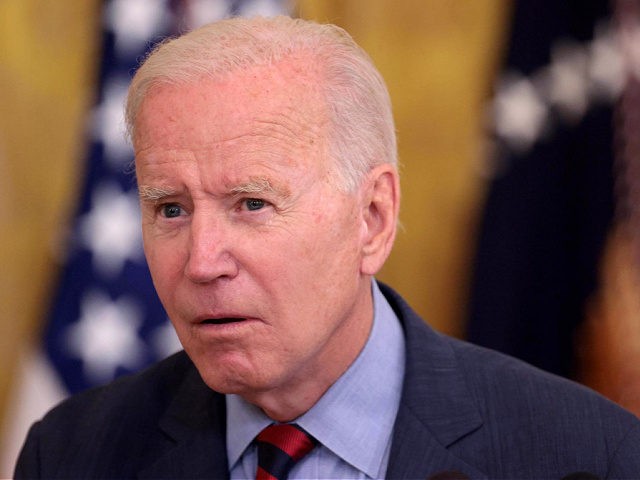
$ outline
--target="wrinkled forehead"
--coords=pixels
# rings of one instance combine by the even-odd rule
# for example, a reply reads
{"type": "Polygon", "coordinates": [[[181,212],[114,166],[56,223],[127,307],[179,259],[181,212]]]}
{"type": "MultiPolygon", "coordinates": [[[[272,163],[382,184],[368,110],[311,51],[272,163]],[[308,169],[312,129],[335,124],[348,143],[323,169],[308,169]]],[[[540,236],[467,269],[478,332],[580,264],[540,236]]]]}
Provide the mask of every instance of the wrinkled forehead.
{"type": "Polygon", "coordinates": [[[252,67],[219,80],[206,77],[175,83],[159,83],[149,89],[136,118],[135,126],[134,147],[136,151],[146,149],[150,143],[160,140],[183,142],[218,142],[240,134],[243,128],[259,134],[259,130],[280,129],[284,140],[304,142],[322,143],[327,133],[327,107],[317,71],[307,64],[296,61],[282,61],[275,65],[252,67]]]}

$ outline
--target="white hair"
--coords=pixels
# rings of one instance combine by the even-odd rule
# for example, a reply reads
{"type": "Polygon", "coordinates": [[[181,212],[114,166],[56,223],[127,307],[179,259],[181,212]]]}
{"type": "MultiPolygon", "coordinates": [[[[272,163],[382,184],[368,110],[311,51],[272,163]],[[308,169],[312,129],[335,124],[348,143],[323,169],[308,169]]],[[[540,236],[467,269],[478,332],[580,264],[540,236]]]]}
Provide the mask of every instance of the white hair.
{"type": "Polygon", "coordinates": [[[397,165],[397,146],[390,99],[385,83],[369,57],[342,28],[329,24],[320,24],[310,21],[280,16],[269,18],[232,18],[206,25],[180,37],[162,42],[149,55],[137,71],[130,85],[125,112],[128,134],[134,139],[136,115],[145,97],[154,86],[165,84],[178,85],[195,82],[203,78],[224,79],[236,72],[256,66],[269,65],[288,57],[304,55],[305,60],[319,66],[322,76],[320,88],[327,105],[330,120],[328,146],[330,156],[337,166],[338,186],[352,192],[374,166],[385,163],[397,165]]]}

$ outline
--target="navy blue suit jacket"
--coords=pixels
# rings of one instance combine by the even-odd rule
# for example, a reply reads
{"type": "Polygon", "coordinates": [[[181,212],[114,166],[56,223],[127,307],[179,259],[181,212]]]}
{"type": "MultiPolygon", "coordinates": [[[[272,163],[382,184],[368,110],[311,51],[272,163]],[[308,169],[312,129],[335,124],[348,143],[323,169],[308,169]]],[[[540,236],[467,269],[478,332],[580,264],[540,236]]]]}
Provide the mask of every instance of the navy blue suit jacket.
{"type": "MultiPolygon", "coordinates": [[[[572,473],[586,471],[603,478],[640,478],[640,421],[634,416],[583,387],[542,372],[509,357],[438,334],[429,328],[394,291],[382,285],[383,291],[402,323],[406,337],[407,363],[401,402],[396,422],[387,474],[388,478],[425,479],[440,472],[460,472],[471,478],[512,479],[559,479],[572,473]]],[[[207,388],[186,353],[180,352],[142,373],[68,399],[32,427],[17,465],[15,478],[228,478],[225,440],[225,397],[207,388]]]]}

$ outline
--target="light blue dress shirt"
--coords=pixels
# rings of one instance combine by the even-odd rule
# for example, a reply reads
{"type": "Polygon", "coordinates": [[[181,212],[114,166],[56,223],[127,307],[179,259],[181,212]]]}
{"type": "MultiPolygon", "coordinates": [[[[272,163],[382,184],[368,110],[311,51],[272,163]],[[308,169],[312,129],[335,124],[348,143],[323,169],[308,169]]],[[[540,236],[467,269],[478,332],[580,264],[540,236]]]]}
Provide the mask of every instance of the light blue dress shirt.
{"type": "MultiPolygon", "coordinates": [[[[293,468],[289,475],[289,479],[351,479],[384,478],[388,462],[393,428],[400,400],[405,364],[405,349],[403,332],[399,321],[375,282],[371,282],[374,305],[374,319],[372,329],[364,348],[351,366],[327,391],[312,408],[295,421],[319,441],[319,445],[293,468]]],[[[261,430],[274,422],[258,408],[236,395],[227,395],[227,449],[231,479],[254,479],[257,466],[257,450],[252,441],[261,430]]]]}

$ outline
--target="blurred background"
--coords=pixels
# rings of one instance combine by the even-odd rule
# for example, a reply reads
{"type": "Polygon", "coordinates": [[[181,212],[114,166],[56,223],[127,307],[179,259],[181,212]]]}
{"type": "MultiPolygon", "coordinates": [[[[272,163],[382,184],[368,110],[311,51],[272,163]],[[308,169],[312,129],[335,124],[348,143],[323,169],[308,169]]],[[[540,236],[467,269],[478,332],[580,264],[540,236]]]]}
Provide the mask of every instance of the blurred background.
{"type": "Polygon", "coordinates": [[[132,157],[124,138],[121,108],[129,78],[147,49],[160,39],[225,16],[285,13],[343,26],[370,55],[386,80],[392,97],[399,141],[402,185],[401,228],[393,253],[378,278],[394,286],[436,330],[515,355],[545,370],[581,381],[640,415],[640,311],[638,175],[640,171],[640,0],[399,0],[66,0],[62,1],[4,0],[0,3],[0,206],[0,454],[0,477],[10,477],[15,456],[30,424],[64,396],[139,369],[180,348],[151,287],[141,251],[135,188],[129,168],[132,157]]]}

